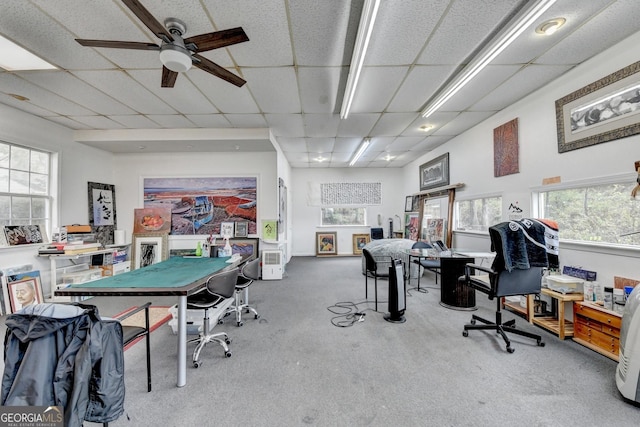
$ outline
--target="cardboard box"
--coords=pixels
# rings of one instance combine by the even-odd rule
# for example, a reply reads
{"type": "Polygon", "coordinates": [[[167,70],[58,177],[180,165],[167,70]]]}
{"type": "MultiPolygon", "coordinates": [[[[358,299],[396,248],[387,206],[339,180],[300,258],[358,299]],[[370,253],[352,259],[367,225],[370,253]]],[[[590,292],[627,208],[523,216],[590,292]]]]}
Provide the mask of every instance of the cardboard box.
{"type": "Polygon", "coordinates": [[[65,226],[67,230],[67,234],[76,233],[91,233],[92,231],[91,226],[89,225],[84,225],[74,224],[72,225],[67,225],[65,226]]]}

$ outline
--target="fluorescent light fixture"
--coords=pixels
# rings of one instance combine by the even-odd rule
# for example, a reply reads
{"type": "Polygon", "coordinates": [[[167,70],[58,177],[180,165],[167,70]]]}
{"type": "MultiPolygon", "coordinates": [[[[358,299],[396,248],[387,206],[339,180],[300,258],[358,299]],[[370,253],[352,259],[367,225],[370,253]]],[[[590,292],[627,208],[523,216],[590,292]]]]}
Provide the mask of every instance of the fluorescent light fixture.
{"type": "Polygon", "coordinates": [[[359,147],[356,153],[352,159],[349,164],[349,166],[353,166],[358,160],[366,150],[370,144],[370,140],[369,138],[365,138],[359,147]]]}
{"type": "Polygon", "coordinates": [[[0,67],[8,71],[35,70],[39,70],[56,69],[57,67],[47,62],[11,41],[0,35],[0,67]]]}
{"type": "Polygon", "coordinates": [[[340,119],[347,119],[349,114],[355,93],[371,36],[379,5],[380,0],[365,0],[352,57],[340,114],[340,119]]]}
{"type": "Polygon", "coordinates": [[[557,1],[555,0],[537,0],[530,5],[518,18],[517,21],[512,23],[503,30],[495,41],[489,44],[474,60],[470,62],[460,74],[431,102],[430,102],[422,113],[423,118],[428,117],[436,111],[472,79],[498,55],[506,48],[527,28],[537,19],[550,7],[557,1]]]}

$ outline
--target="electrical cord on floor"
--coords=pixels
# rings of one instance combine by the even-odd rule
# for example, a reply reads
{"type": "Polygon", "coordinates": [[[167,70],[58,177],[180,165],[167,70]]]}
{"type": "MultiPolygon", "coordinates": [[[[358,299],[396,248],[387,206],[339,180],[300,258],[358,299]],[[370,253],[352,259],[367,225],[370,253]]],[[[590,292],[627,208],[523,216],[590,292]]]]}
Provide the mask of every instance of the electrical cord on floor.
{"type": "Polygon", "coordinates": [[[326,308],[332,313],[337,315],[331,319],[331,323],[335,326],[340,327],[350,327],[357,323],[364,322],[366,314],[366,311],[376,311],[369,308],[363,309],[359,309],[358,305],[371,303],[368,301],[364,301],[359,303],[347,302],[339,302],[334,305],[326,308]]]}

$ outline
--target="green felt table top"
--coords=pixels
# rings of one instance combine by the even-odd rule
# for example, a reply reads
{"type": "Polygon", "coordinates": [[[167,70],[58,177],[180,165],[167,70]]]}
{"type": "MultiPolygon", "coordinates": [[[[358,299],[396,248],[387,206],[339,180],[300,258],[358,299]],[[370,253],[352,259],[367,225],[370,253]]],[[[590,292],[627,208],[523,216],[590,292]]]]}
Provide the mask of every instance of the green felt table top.
{"type": "Polygon", "coordinates": [[[71,286],[71,288],[77,287],[86,288],[175,288],[188,285],[207,277],[229,266],[226,262],[230,257],[214,258],[193,258],[173,257],[164,261],[125,273],[86,283],[71,286]]]}

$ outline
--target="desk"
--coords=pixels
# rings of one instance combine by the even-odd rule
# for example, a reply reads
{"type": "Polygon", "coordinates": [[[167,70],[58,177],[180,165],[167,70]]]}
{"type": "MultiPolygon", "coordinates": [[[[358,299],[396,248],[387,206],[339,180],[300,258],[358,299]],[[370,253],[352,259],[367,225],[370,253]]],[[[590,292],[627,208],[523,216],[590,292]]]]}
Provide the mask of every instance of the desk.
{"type": "Polygon", "coordinates": [[[474,257],[458,254],[456,250],[452,250],[443,254],[433,249],[411,249],[405,251],[409,256],[409,261],[411,264],[411,258],[424,259],[440,259],[441,291],[441,296],[440,305],[449,308],[459,310],[475,310],[475,289],[458,282],[458,278],[465,274],[465,264],[476,262],[474,257]]]}
{"type": "Polygon", "coordinates": [[[178,304],[177,379],[177,387],[186,386],[187,334],[187,296],[195,293],[205,287],[206,281],[212,274],[234,268],[247,259],[242,259],[233,263],[225,263],[230,258],[191,258],[173,257],[168,260],[133,271],[87,283],[76,285],[55,291],[55,295],[76,297],[87,296],[175,296],[179,298],[178,304]]]}

